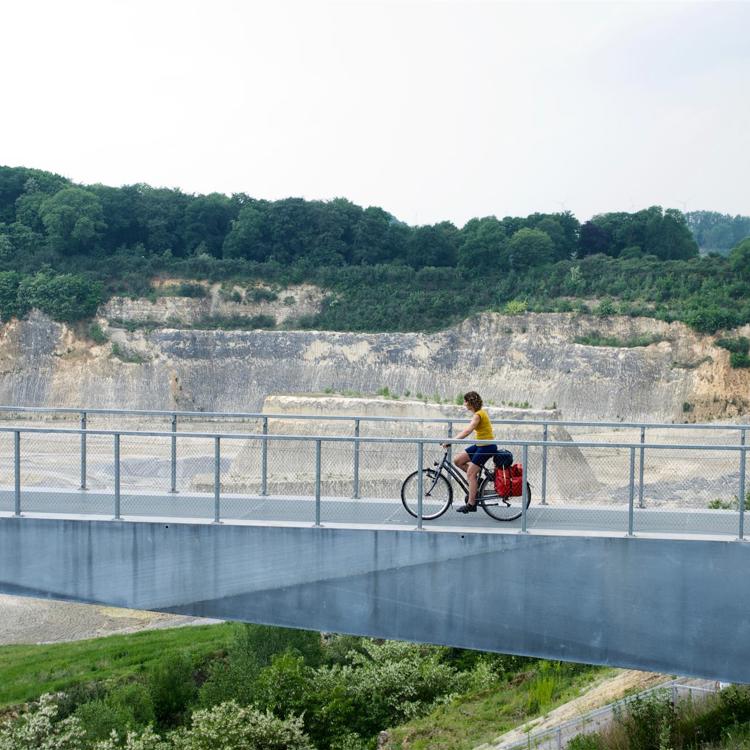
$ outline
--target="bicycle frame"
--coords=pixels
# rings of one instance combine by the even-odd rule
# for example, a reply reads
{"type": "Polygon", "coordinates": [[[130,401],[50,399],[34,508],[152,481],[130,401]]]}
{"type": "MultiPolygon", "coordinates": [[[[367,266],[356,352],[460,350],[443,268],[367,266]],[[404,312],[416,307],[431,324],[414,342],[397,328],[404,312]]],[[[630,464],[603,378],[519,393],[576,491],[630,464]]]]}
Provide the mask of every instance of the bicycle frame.
{"type": "MultiPolygon", "coordinates": [[[[440,462],[434,462],[434,466],[438,467],[433,483],[426,490],[425,494],[429,495],[436,483],[438,478],[444,470],[447,475],[455,480],[464,492],[468,494],[469,490],[468,481],[467,477],[454,466],[448,457],[448,451],[446,449],[440,462]]],[[[490,472],[483,466],[477,478],[478,488],[484,475],[490,476],[490,472]]],[[[486,499],[497,499],[500,497],[493,492],[485,496],[477,498],[478,502],[482,502],[486,499]]]]}

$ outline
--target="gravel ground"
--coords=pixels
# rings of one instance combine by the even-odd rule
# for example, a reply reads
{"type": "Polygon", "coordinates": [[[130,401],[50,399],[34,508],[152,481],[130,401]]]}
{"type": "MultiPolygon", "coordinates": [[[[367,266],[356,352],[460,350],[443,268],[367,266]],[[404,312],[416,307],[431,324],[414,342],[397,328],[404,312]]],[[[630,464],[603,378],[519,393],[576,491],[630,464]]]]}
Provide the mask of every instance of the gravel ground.
{"type": "Polygon", "coordinates": [[[182,616],[102,606],[0,595],[0,645],[48,643],[79,640],[110,635],[136,632],[141,630],[213,623],[219,621],[182,616]]]}

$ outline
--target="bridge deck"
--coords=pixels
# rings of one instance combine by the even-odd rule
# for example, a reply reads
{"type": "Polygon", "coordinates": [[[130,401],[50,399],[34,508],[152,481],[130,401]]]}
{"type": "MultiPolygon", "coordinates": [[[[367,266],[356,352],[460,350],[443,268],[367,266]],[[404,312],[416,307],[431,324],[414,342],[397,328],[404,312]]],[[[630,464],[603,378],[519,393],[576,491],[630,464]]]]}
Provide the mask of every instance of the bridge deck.
{"type": "MultiPolygon", "coordinates": [[[[685,535],[738,537],[738,515],[736,511],[693,509],[637,508],[634,513],[634,532],[661,535],[685,535]]],[[[526,516],[528,530],[626,533],[628,528],[628,510],[625,506],[579,505],[531,505],[526,516]]],[[[220,507],[222,522],[241,521],[315,523],[315,498],[306,496],[255,496],[222,494],[220,507]]],[[[370,525],[414,528],[417,520],[407,514],[399,499],[322,497],[321,502],[321,524],[370,525]]],[[[214,515],[214,495],[207,493],[137,493],[121,493],[121,515],[126,518],[212,519],[214,515]]],[[[36,488],[24,490],[22,498],[22,513],[113,517],[114,494],[110,492],[36,488]]],[[[480,510],[476,514],[458,515],[453,506],[439,519],[424,522],[424,527],[445,530],[517,531],[521,529],[521,519],[510,522],[498,522],[480,510]]],[[[13,490],[0,489],[0,511],[13,512],[13,490]]]]}

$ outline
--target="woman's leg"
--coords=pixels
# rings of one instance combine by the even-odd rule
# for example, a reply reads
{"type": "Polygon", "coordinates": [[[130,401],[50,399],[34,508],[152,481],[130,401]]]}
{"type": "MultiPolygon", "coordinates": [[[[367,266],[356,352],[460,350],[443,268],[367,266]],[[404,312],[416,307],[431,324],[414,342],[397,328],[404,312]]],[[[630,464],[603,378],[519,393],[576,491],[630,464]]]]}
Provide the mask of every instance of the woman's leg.
{"type": "Polygon", "coordinates": [[[478,477],[481,467],[473,463],[469,463],[467,471],[469,491],[467,500],[468,504],[473,506],[476,505],[476,499],[478,484],[478,477]]]}
{"type": "Polygon", "coordinates": [[[462,451],[454,457],[453,462],[455,466],[465,473],[467,472],[467,466],[470,462],[470,456],[466,451],[462,451]]]}

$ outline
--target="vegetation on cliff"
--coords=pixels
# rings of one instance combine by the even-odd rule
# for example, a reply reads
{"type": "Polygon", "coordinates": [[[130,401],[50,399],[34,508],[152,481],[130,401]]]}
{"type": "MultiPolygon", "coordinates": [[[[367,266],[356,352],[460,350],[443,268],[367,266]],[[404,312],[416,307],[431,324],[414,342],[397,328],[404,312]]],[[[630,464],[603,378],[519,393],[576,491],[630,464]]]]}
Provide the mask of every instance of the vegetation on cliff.
{"type": "Polygon", "coordinates": [[[36,307],[65,322],[91,316],[99,302],[116,293],[145,296],[151,292],[150,279],[166,274],[186,279],[229,280],[263,280],[280,286],[305,280],[327,290],[326,303],[321,313],[296,320],[297,326],[357,331],[430,330],[444,327],[476,312],[507,307],[544,311],[583,310],[592,298],[600,300],[599,314],[647,315],[666,320],[682,320],[698,330],[709,332],[750,322],[750,224],[750,219],[700,211],[687,214],[657,206],[632,213],[599,214],[582,224],[569,212],[512,217],[473,218],[460,229],[449,222],[410,227],[378,207],[362,208],[342,198],[326,202],[292,198],[276,201],[258,200],[244,194],[191,195],[141,184],[116,188],[99,185],[79,186],[60,176],[34,169],[0,167],[0,316],[4,321],[36,307]],[[705,248],[730,254],[699,254],[699,241],[705,248]]]}

